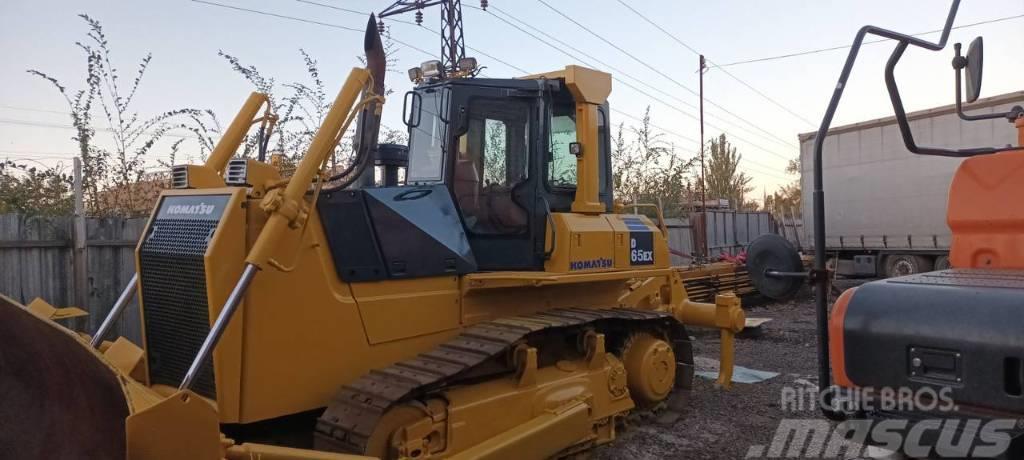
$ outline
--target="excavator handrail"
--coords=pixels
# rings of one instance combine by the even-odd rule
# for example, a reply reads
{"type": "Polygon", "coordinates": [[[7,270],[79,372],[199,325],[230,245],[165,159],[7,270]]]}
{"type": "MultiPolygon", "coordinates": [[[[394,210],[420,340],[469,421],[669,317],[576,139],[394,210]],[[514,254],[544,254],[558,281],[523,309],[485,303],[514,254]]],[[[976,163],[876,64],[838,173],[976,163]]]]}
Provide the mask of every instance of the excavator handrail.
{"type": "MultiPolygon", "coordinates": [[[[823,176],[823,152],[824,142],[856,59],[866,36],[870,34],[898,41],[899,55],[909,44],[935,51],[945,48],[961,0],[953,0],[938,42],[932,42],[901,33],[871,25],[862,27],[857,33],[849,52],[815,138],[814,148],[813,181],[813,220],[815,260],[811,275],[815,288],[819,388],[824,392],[819,401],[821,411],[829,419],[842,420],[847,418],[845,414],[832,408],[833,392],[830,369],[828,323],[828,309],[829,279],[827,275],[825,255],[825,234],[823,176]]],[[[898,119],[902,113],[905,122],[905,114],[901,111],[902,105],[898,98],[893,99],[898,119]]],[[[891,58],[887,67],[887,85],[894,65],[891,58]]],[[[900,130],[905,136],[909,131],[909,124],[906,131],[900,130]]]]}
{"type": "MultiPolygon", "coordinates": [[[[885,69],[884,78],[901,136],[908,151],[915,154],[952,157],[966,157],[991,154],[1012,150],[1024,149],[1024,146],[981,147],[977,148],[949,149],[916,145],[896,82],[894,74],[895,68],[908,46],[907,42],[901,41],[894,49],[887,62],[885,69]]],[[[958,115],[967,120],[979,120],[1002,117],[1006,114],[991,114],[970,116],[963,113],[960,97],[960,88],[961,82],[959,69],[956,78],[956,94],[958,115]]]]}

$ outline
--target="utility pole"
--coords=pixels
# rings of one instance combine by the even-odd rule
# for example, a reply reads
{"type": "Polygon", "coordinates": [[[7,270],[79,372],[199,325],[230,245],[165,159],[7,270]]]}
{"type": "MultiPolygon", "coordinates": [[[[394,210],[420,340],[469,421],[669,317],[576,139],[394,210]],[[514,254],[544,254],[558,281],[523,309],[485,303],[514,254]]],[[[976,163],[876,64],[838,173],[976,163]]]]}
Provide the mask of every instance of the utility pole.
{"type": "Polygon", "coordinates": [[[699,55],[699,96],[700,100],[699,104],[700,118],[700,155],[701,177],[701,198],[703,245],[702,250],[704,259],[709,258],[709,246],[707,230],[707,208],[705,166],[704,114],[704,73],[707,68],[704,55],[699,55]]]}
{"type": "MultiPolygon", "coordinates": [[[[423,8],[440,5],[442,18],[440,35],[442,39],[441,54],[441,64],[446,74],[453,74],[459,70],[459,61],[465,57],[465,48],[463,32],[463,24],[461,0],[397,0],[382,11],[377,16],[381,21],[378,26],[380,32],[383,33],[383,18],[409,12],[415,12],[415,21],[417,25],[421,25],[423,20],[423,8]]],[[[488,2],[484,0],[481,3],[481,8],[486,10],[488,2]]]]}

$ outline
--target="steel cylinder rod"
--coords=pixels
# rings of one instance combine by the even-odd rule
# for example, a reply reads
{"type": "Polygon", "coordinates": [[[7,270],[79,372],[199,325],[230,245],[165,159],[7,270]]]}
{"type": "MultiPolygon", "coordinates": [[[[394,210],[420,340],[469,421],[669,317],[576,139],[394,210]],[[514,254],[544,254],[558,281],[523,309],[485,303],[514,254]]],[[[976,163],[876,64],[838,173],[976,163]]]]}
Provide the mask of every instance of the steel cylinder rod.
{"type": "Polygon", "coordinates": [[[138,274],[135,272],[117,299],[115,303],[93,336],[90,343],[93,348],[97,348],[101,344],[123,312],[133,297],[138,283],[138,274]]]}
{"type": "Polygon", "coordinates": [[[179,390],[190,389],[203,364],[207,360],[229,324],[247,289],[259,268],[252,264],[246,264],[244,271],[222,307],[218,316],[201,346],[190,367],[179,386],[179,390]]]}

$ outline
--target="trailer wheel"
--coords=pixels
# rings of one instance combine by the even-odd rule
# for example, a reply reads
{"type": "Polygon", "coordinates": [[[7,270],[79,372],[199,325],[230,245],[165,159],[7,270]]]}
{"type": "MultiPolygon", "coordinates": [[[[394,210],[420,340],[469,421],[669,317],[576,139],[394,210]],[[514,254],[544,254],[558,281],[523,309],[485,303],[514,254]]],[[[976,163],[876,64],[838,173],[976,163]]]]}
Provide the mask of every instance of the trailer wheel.
{"type": "Polygon", "coordinates": [[[904,254],[894,254],[886,257],[884,267],[884,273],[887,278],[905,276],[932,271],[933,264],[931,259],[923,256],[910,255],[904,254]]]}
{"type": "Polygon", "coordinates": [[[946,270],[952,268],[949,257],[944,255],[945,256],[940,256],[936,258],[934,265],[934,270],[946,270]]]}

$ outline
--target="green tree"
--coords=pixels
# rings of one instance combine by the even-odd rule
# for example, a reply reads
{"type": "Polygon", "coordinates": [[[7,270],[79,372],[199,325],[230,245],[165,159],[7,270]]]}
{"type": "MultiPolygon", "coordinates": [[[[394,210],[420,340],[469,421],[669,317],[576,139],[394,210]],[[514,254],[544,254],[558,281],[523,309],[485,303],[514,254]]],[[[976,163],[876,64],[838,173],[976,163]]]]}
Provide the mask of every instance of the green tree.
{"type": "Polygon", "coordinates": [[[707,198],[712,199],[723,198],[729,200],[730,206],[734,209],[748,209],[748,204],[745,197],[754,189],[749,183],[754,179],[738,169],[742,158],[736,147],[732,146],[723,132],[717,139],[711,140],[706,151],[705,181],[707,198]]]}
{"type": "Polygon", "coordinates": [[[17,213],[27,215],[69,215],[73,209],[73,201],[70,191],[73,179],[59,167],[45,168],[32,167],[9,160],[0,162],[0,213],[17,213]]]}
{"type": "Polygon", "coordinates": [[[673,217],[683,215],[691,199],[693,184],[688,178],[694,166],[694,159],[685,160],[679,156],[674,145],[664,140],[663,134],[656,133],[651,123],[650,108],[648,107],[639,125],[631,128],[632,140],[627,140],[626,128],[623,124],[619,125],[612,140],[612,148],[613,186],[616,197],[624,203],[638,202],[645,203],[656,203],[660,200],[666,215],[673,217]]]}
{"type": "MultiPolygon", "coordinates": [[[[799,177],[790,183],[780,186],[778,190],[765,197],[763,209],[776,214],[780,214],[784,213],[789,216],[798,217],[801,215],[802,198],[802,191],[799,177]]],[[[789,161],[785,169],[786,174],[799,176],[801,172],[801,164],[799,158],[789,161]]]]}

